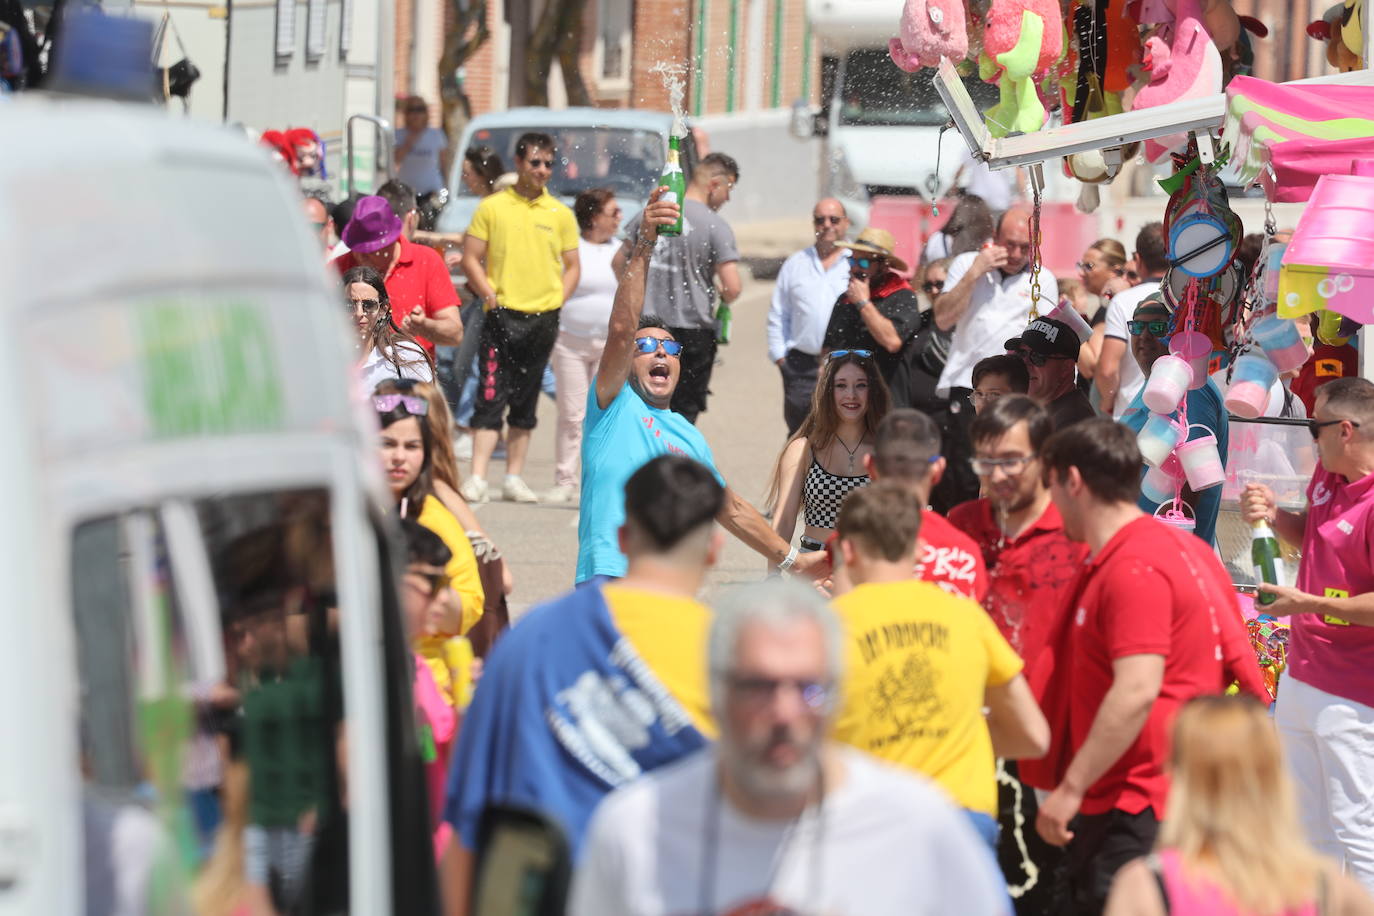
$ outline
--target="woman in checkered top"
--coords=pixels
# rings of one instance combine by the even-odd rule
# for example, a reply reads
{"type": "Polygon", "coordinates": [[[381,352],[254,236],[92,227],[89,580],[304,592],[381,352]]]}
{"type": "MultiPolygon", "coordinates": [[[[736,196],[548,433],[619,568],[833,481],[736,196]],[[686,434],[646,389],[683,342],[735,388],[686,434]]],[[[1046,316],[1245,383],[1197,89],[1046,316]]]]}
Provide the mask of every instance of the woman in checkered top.
{"type": "Polygon", "coordinates": [[[773,513],[773,529],[789,542],[794,535],[799,511],[803,514],[804,528],[799,545],[802,552],[821,549],[834,527],[839,506],[847,493],[868,483],[867,461],[872,452],[873,434],[890,407],[890,394],[869,350],[837,350],[829,353],[824,360],[808,415],[782,451],[771,481],[768,505],[773,513]]]}

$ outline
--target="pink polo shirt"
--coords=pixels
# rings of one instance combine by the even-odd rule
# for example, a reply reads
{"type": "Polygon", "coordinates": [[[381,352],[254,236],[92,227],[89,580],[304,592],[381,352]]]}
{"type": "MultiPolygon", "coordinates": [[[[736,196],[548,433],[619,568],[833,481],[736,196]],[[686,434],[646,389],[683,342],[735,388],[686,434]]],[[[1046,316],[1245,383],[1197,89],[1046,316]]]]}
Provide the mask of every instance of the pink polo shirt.
{"type": "MultiPolygon", "coordinates": [[[[1296,587],[1310,594],[1348,597],[1374,591],[1374,473],[1352,483],[1318,466],[1308,487],[1308,514],[1302,547],[1303,556],[1296,587]]],[[[1349,624],[1337,618],[1306,614],[1292,617],[1287,673],[1314,688],[1369,706],[1374,706],[1374,627],[1349,624]]]]}

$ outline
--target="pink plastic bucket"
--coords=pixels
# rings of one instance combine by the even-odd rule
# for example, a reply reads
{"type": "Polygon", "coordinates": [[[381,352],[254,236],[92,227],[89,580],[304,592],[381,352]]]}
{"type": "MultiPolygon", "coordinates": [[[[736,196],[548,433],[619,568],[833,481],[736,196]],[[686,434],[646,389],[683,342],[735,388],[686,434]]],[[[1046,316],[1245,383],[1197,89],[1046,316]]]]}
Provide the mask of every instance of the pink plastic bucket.
{"type": "Polygon", "coordinates": [[[1170,353],[1186,361],[1192,371],[1192,380],[1188,388],[1195,389],[1203,387],[1208,379],[1208,364],[1212,350],[1211,339],[1205,334],[1194,331],[1177,332],[1172,338],[1169,346],[1170,353]]]}
{"type": "Polygon", "coordinates": [[[1251,352],[1237,358],[1232,374],[1232,381],[1225,398],[1226,409],[1239,417],[1250,419],[1260,416],[1267,406],[1271,388],[1278,377],[1278,370],[1266,356],[1251,352]]]}
{"type": "Polygon", "coordinates": [[[1141,494],[1152,503],[1162,503],[1173,500],[1176,496],[1178,479],[1161,466],[1150,466],[1143,477],[1141,484],[1141,494]]]}
{"type": "Polygon", "coordinates": [[[1172,501],[1164,503],[1157,508],[1154,515],[1160,521],[1190,533],[1194,532],[1196,525],[1195,515],[1190,505],[1180,499],[1176,506],[1172,501]]]}
{"type": "Polygon", "coordinates": [[[1182,437],[1182,431],[1168,416],[1152,413],[1138,434],[1137,442],[1144,461],[1152,467],[1160,467],[1169,458],[1182,437]]]}
{"type": "Polygon", "coordinates": [[[1154,414],[1170,414],[1178,408],[1193,381],[1193,372],[1188,361],[1170,354],[1158,358],[1153,364],[1142,395],[1143,402],[1154,414]]]}
{"type": "Polygon", "coordinates": [[[1292,320],[1279,318],[1275,315],[1270,315],[1257,322],[1253,329],[1254,340],[1264,351],[1277,370],[1281,373],[1300,368],[1307,360],[1309,353],[1297,326],[1292,320]]]}
{"type": "MultiPolygon", "coordinates": [[[[1208,431],[1202,436],[1192,439],[1177,446],[1175,452],[1182,467],[1190,488],[1195,492],[1222,484],[1225,479],[1225,470],[1215,435],[1208,431]]],[[[1188,428],[1207,429],[1197,423],[1188,428]]]]}

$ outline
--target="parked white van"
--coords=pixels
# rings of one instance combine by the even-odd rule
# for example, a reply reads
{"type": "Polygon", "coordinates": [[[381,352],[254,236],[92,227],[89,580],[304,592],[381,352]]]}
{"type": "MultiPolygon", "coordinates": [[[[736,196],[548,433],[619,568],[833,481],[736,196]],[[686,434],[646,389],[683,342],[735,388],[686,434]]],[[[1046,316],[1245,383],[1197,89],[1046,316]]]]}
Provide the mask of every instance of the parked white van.
{"type": "Polygon", "coordinates": [[[10,404],[0,457],[0,913],[6,916],[214,912],[244,894],[245,861],[263,870],[271,893],[293,913],[428,913],[437,910],[433,847],[412,718],[409,659],[400,626],[382,485],[367,421],[352,404],[348,341],[336,280],[328,279],[289,178],[243,137],[142,106],[30,94],[0,103],[0,302],[7,338],[0,379],[10,404]]]}

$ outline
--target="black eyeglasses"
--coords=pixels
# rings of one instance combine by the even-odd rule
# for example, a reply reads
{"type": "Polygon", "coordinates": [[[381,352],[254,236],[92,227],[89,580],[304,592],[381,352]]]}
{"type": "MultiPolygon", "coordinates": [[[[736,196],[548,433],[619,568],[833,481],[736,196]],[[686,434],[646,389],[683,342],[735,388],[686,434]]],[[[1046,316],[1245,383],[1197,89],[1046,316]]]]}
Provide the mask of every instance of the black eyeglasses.
{"type": "Polygon", "coordinates": [[[357,300],[347,299],[345,303],[346,310],[351,313],[360,307],[366,313],[371,313],[376,311],[381,307],[381,303],[379,299],[367,299],[357,300]]]}
{"type": "Polygon", "coordinates": [[[1069,360],[1073,358],[1063,355],[1049,355],[1043,354],[1027,349],[1023,349],[1016,354],[1024,360],[1037,367],[1044,367],[1049,361],[1065,360],[1069,360]]]}
{"type": "Polygon", "coordinates": [[[927,282],[922,284],[922,290],[930,294],[937,294],[943,291],[943,282],[927,282]]]}
{"type": "Polygon", "coordinates": [[[1337,425],[1343,422],[1349,422],[1355,428],[1359,428],[1361,424],[1357,421],[1342,418],[1324,421],[1319,421],[1315,419],[1309,419],[1307,422],[1308,429],[1314,441],[1319,438],[1320,430],[1325,427],[1330,426],[1337,425]]]}
{"type": "Polygon", "coordinates": [[[552,169],[555,161],[552,158],[548,159],[530,158],[525,161],[532,168],[546,167],[552,169]]]}
{"type": "Polygon", "coordinates": [[[670,339],[645,336],[635,338],[635,344],[639,352],[645,354],[654,354],[661,345],[666,356],[678,357],[684,347],[680,342],[670,339]]]}
{"type": "Polygon", "coordinates": [[[813,680],[783,678],[779,679],[738,675],[727,675],[727,683],[731,690],[736,693],[741,700],[752,705],[762,705],[772,701],[778,692],[786,688],[796,691],[805,705],[813,711],[824,709],[829,701],[833,685],[813,680]]]}
{"type": "Polygon", "coordinates": [[[976,475],[982,477],[991,476],[994,471],[1000,468],[1007,477],[1016,477],[1024,472],[1037,456],[1032,454],[1028,456],[1020,456],[1000,459],[982,458],[969,458],[969,465],[976,475]]]}
{"type": "Polygon", "coordinates": [[[831,215],[827,216],[813,216],[813,223],[816,225],[824,225],[828,221],[830,225],[839,225],[844,219],[844,217],[831,215]]]}
{"type": "Polygon", "coordinates": [[[1155,337],[1161,337],[1169,334],[1170,322],[1166,320],[1131,320],[1127,323],[1129,333],[1133,336],[1139,336],[1147,330],[1155,337]]]}
{"type": "Polygon", "coordinates": [[[831,360],[845,357],[851,355],[863,359],[871,358],[873,354],[871,350],[863,349],[841,349],[832,351],[827,354],[827,360],[831,360]]]}

